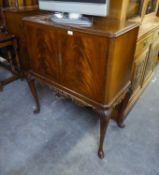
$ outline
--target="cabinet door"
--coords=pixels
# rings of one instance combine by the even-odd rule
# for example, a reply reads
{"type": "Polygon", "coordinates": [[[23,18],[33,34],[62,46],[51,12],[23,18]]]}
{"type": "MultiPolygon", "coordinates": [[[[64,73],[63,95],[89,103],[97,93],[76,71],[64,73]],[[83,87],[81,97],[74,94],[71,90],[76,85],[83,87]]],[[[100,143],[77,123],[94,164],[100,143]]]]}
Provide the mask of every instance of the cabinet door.
{"type": "Polygon", "coordinates": [[[157,3],[157,0],[148,0],[147,5],[146,14],[151,14],[149,13],[155,12],[156,7],[157,3]]]}
{"type": "Polygon", "coordinates": [[[152,47],[150,55],[152,58],[152,63],[153,61],[152,66],[152,70],[154,70],[157,64],[158,57],[159,53],[159,41],[155,42],[152,46],[152,47]]]}
{"type": "Polygon", "coordinates": [[[136,58],[135,57],[135,61],[133,71],[132,83],[133,91],[134,92],[142,88],[143,80],[144,76],[145,68],[149,53],[149,49],[146,49],[145,51],[136,58]]]}
{"type": "Polygon", "coordinates": [[[39,75],[52,80],[57,81],[58,81],[58,79],[59,73],[58,75],[59,70],[58,51],[58,41],[57,34],[58,34],[57,30],[53,28],[49,28],[46,26],[35,24],[30,23],[25,25],[26,32],[30,32],[28,33],[30,34],[26,33],[26,41],[28,46],[29,57],[31,58],[30,61],[30,65],[32,70],[39,75]]]}
{"type": "Polygon", "coordinates": [[[152,74],[156,65],[157,65],[157,61],[159,50],[159,42],[157,42],[153,44],[151,48],[150,54],[146,65],[145,75],[144,80],[146,81],[152,74]]]}
{"type": "Polygon", "coordinates": [[[83,33],[72,31],[62,30],[60,31],[61,43],[60,49],[61,51],[61,58],[62,70],[61,83],[70,90],[71,90],[77,94],[85,96],[91,99],[93,99],[99,102],[102,102],[104,98],[104,89],[106,77],[105,72],[106,74],[106,66],[108,50],[108,39],[104,37],[83,33]]]}

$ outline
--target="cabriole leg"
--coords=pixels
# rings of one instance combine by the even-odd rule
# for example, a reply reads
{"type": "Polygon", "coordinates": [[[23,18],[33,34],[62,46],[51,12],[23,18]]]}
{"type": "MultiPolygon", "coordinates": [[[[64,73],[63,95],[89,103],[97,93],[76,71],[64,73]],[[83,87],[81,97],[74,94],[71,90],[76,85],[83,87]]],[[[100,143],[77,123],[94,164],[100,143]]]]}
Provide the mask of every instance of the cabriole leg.
{"type": "Polygon", "coordinates": [[[4,90],[3,89],[3,86],[1,82],[0,83],[0,91],[4,90]]]}
{"type": "Polygon", "coordinates": [[[33,97],[35,101],[36,105],[36,107],[34,111],[34,113],[39,113],[40,111],[40,105],[38,96],[35,85],[35,77],[34,79],[31,75],[27,75],[27,81],[30,89],[33,97]]]}
{"type": "Polygon", "coordinates": [[[112,110],[110,109],[102,112],[101,111],[99,112],[100,116],[100,141],[98,153],[99,158],[103,159],[104,157],[104,152],[103,148],[104,142],[105,137],[108,126],[111,116],[112,110]]]}
{"type": "Polygon", "coordinates": [[[132,94],[132,90],[130,87],[128,91],[126,94],[124,99],[121,103],[120,105],[119,103],[118,110],[118,114],[116,118],[117,125],[121,128],[124,128],[125,126],[124,121],[125,119],[124,112],[128,104],[130,98],[132,94]]]}

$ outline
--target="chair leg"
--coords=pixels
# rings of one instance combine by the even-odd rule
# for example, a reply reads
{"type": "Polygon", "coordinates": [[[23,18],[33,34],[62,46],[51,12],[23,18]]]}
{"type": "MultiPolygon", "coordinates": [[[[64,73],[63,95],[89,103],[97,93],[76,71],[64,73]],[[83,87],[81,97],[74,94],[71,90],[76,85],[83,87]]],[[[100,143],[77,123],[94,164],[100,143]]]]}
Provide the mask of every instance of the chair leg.
{"type": "Polygon", "coordinates": [[[21,74],[21,70],[19,57],[18,54],[17,41],[15,41],[13,45],[15,46],[13,47],[15,54],[16,52],[15,57],[15,62],[16,72],[19,74],[21,74]]]}
{"type": "Polygon", "coordinates": [[[14,62],[13,57],[10,50],[9,49],[7,53],[8,57],[8,61],[10,66],[10,68],[12,72],[16,72],[15,69],[15,65],[14,67],[15,63],[14,65],[13,60],[14,62]]]}
{"type": "Polygon", "coordinates": [[[4,86],[18,79],[19,78],[15,75],[12,76],[4,80],[1,80],[0,83],[0,91],[4,90],[3,89],[3,85],[4,86]]]}
{"type": "Polygon", "coordinates": [[[0,91],[3,91],[3,86],[1,82],[0,83],[0,91]]]}
{"type": "Polygon", "coordinates": [[[38,96],[35,85],[35,78],[31,77],[33,76],[28,75],[27,77],[27,81],[30,89],[33,97],[35,101],[36,107],[34,111],[34,113],[39,113],[40,111],[40,105],[38,96]]]}

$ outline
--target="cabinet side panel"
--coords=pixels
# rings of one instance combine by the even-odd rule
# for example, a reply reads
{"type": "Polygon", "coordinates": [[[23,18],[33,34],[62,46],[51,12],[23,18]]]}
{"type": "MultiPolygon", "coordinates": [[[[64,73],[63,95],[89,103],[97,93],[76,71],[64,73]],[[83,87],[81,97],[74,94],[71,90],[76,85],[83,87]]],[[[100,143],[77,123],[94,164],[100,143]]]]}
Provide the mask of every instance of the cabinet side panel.
{"type": "Polygon", "coordinates": [[[138,33],[138,28],[136,28],[128,32],[117,38],[112,39],[110,43],[111,43],[111,47],[110,52],[108,66],[108,76],[107,83],[106,87],[109,87],[106,92],[105,101],[106,103],[110,103],[114,100],[124,91],[124,87],[129,83],[131,75],[131,71],[133,63],[135,50],[136,46],[137,37],[138,33]]]}

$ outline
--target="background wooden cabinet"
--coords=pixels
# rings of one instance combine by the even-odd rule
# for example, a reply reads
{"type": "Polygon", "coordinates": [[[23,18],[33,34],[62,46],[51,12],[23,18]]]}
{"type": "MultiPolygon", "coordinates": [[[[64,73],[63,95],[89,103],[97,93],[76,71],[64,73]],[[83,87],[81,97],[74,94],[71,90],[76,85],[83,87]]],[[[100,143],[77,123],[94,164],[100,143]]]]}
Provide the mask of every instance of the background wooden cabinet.
{"type": "Polygon", "coordinates": [[[127,12],[127,20],[129,18],[133,18],[139,16],[141,16],[142,12],[143,0],[129,0],[127,12]]]}
{"type": "Polygon", "coordinates": [[[38,15],[44,13],[37,8],[27,8],[27,7],[24,9],[8,9],[4,10],[4,15],[6,28],[8,32],[15,35],[17,39],[18,43],[18,47],[19,47],[18,51],[18,55],[20,60],[21,70],[24,71],[28,69],[29,67],[29,61],[26,47],[24,39],[23,26],[23,24],[22,19],[27,16],[38,15]]]}
{"type": "Polygon", "coordinates": [[[150,54],[151,54],[153,65],[152,63],[152,67],[153,71],[158,63],[158,59],[159,47],[159,41],[155,43],[152,45],[152,50],[150,54]]]}
{"type": "Polygon", "coordinates": [[[147,14],[149,14],[155,12],[157,3],[157,0],[148,0],[147,4],[146,13],[147,14]]]}
{"type": "Polygon", "coordinates": [[[157,60],[159,51],[159,20],[157,16],[156,16],[158,8],[159,0],[129,0],[128,7],[129,7],[127,13],[127,18],[129,21],[133,21],[140,22],[140,27],[138,36],[138,40],[136,44],[136,50],[134,59],[134,63],[132,71],[132,81],[133,93],[129,102],[129,104],[125,112],[126,115],[138,99],[145,88],[148,85],[152,78],[157,64],[157,60]]]}
{"type": "Polygon", "coordinates": [[[134,64],[133,72],[132,83],[133,93],[135,93],[139,91],[142,87],[143,84],[144,72],[147,60],[148,60],[149,50],[148,48],[136,58],[134,64]]]}
{"type": "Polygon", "coordinates": [[[139,97],[151,80],[153,76],[155,69],[157,65],[157,61],[159,50],[159,31],[158,27],[147,34],[141,35],[142,36],[138,38],[135,55],[133,68],[132,71],[132,83],[133,93],[129,102],[129,104],[125,112],[126,113],[128,113],[139,97]]]}

